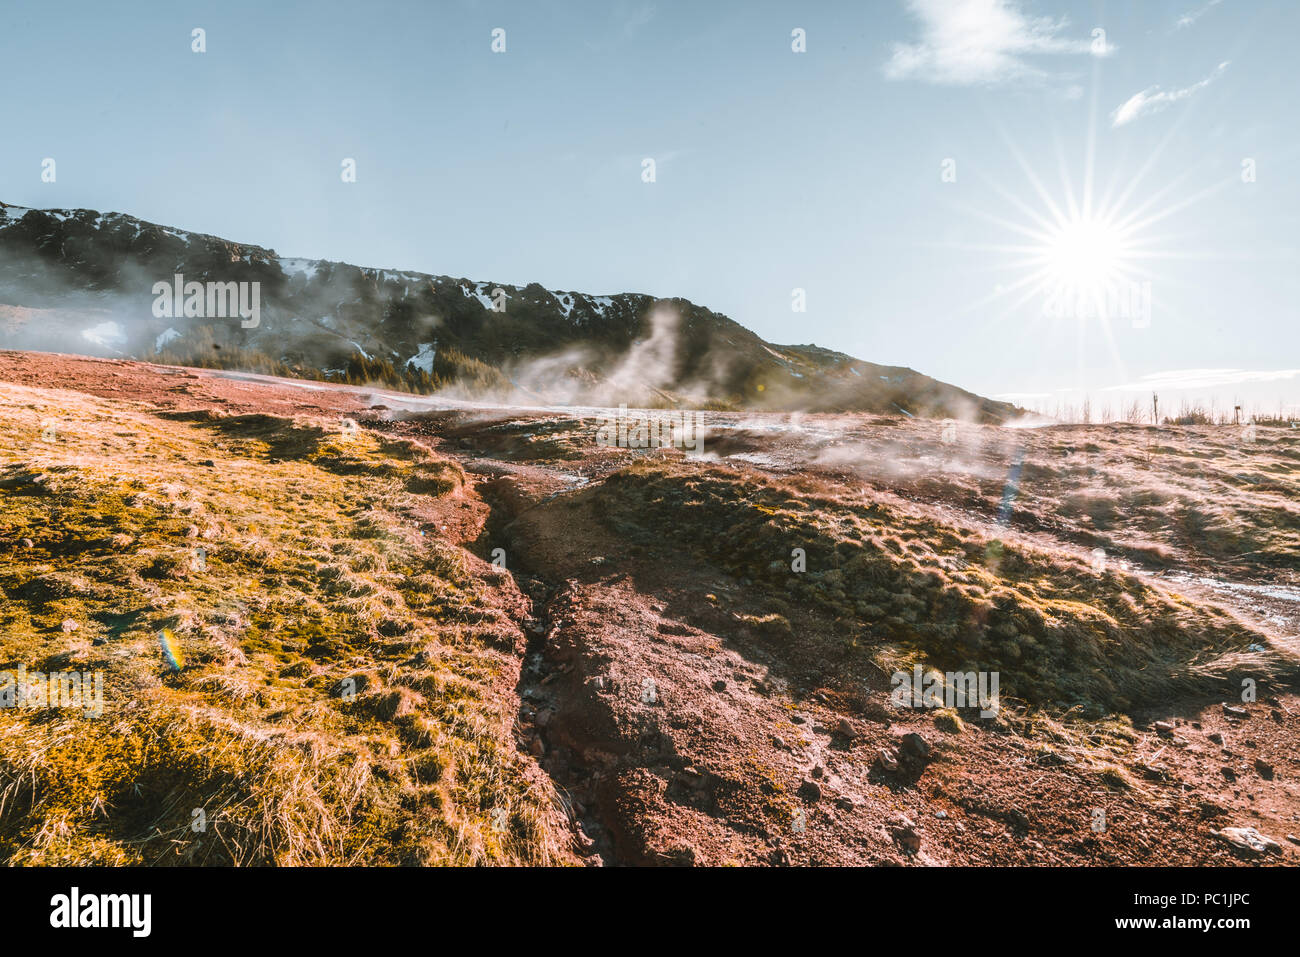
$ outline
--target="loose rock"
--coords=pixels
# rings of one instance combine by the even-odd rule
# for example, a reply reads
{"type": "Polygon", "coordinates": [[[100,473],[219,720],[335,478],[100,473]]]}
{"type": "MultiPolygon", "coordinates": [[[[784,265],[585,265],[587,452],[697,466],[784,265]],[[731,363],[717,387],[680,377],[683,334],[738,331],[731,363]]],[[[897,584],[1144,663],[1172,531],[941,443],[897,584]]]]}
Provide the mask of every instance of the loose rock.
{"type": "Polygon", "coordinates": [[[1279,843],[1261,834],[1253,827],[1240,828],[1234,827],[1230,827],[1217,831],[1210,831],[1213,835],[1241,849],[1256,855],[1260,855],[1268,853],[1280,853],[1282,849],[1279,843]]]}
{"type": "Polygon", "coordinates": [[[923,761],[929,758],[931,751],[931,746],[922,735],[914,732],[904,735],[901,740],[900,749],[901,753],[908,757],[923,761]]]}

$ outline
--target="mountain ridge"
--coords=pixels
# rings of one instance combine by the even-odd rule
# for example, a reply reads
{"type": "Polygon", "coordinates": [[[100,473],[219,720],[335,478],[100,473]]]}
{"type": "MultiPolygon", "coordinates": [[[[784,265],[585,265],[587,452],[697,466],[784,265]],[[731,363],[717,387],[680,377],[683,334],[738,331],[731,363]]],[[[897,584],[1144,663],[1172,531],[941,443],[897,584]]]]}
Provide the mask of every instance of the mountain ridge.
{"type": "Polygon", "coordinates": [[[772,344],[729,317],[684,299],[629,292],[601,295],[395,269],[281,255],[271,248],[149,222],[124,213],[79,209],[37,209],[0,203],[0,343],[4,348],[68,351],[72,342],[84,354],[281,373],[330,381],[378,381],[390,386],[498,399],[520,395],[560,402],[793,411],[856,411],[1006,422],[1021,411],[903,367],[879,365],[819,346],[772,344]],[[257,317],[241,323],[225,315],[172,315],[156,289],[179,275],[188,283],[257,283],[257,317]]]}

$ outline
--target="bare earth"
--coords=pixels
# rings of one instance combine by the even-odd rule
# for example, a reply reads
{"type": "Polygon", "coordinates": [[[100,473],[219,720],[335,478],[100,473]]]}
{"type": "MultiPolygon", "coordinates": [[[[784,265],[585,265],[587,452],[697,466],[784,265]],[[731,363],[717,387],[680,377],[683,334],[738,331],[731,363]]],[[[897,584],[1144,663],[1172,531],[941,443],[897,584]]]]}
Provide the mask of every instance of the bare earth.
{"type": "MultiPolygon", "coordinates": [[[[1261,428],[1248,442],[1235,429],[1116,426],[991,427],[873,416],[706,413],[703,461],[673,449],[615,449],[596,444],[596,410],[482,408],[380,390],[47,354],[0,352],[0,383],[93,395],[147,411],[256,413],[340,423],[346,417],[385,437],[411,439],[460,464],[469,478],[462,496],[428,508],[424,528],[472,554],[485,576],[497,548],[510,575],[495,583],[501,607],[525,634],[504,694],[515,714],[511,733],[524,762],[541,768],[571,839],[565,853],[575,862],[614,864],[1069,865],[1300,863],[1300,765],[1300,704],[1293,666],[1300,640],[1300,431],[1261,428]],[[968,565],[1003,548],[1045,564],[1033,587],[1056,602],[1093,602],[1098,561],[1116,578],[1102,618],[1122,636],[1105,646],[1116,663],[1127,647],[1122,590],[1169,608],[1168,635],[1208,621],[1219,644],[1168,665],[1178,681],[1107,680],[1105,665],[1062,678],[1037,701],[1027,679],[1005,695],[1001,718],[989,721],[965,710],[956,724],[928,710],[892,708],[885,637],[896,622],[830,572],[820,605],[784,591],[791,551],[751,554],[728,509],[741,496],[751,517],[798,514],[805,527],[840,535],[845,515],[880,516],[881,540],[919,580],[933,571],[958,591],[968,565]],[[1257,829],[1281,846],[1263,855],[1240,849],[1215,834],[1224,827],[1257,829]],[[1257,679],[1257,700],[1240,700],[1241,676],[1257,679]]],[[[1043,645],[1028,639],[1014,655],[1027,663],[1043,645]]],[[[896,611],[908,635],[928,622],[896,611]]]]}

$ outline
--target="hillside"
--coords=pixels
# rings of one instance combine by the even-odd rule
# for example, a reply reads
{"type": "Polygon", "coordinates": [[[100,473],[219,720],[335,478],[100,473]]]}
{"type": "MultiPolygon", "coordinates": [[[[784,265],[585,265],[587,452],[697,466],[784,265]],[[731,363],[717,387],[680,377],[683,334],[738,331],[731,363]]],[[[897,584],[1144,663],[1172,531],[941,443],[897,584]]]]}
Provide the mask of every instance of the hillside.
{"type": "Polygon", "coordinates": [[[281,257],[270,249],[148,223],[125,214],[80,210],[42,210],[0,207],[0,348],[59,351],[279,374],[499,399],[610,405],[880,412],[1000,423],[1018,414],[1012,405],[988,400],[905,368],[879,365],[810,345],[773,345],[727,317],[690,302],[631,293],[598,295],[321,261],[281,257]],[[186,283],[258,283],[257,321],[184,315],[185,302],[171,316],[154,316],[154,285],[180,274],[186,283]]]}
{"type": "Polygon", "coordinates": [[[0,708],[0,862],[186,864],[1208,864],[1297,862],[1300,811],[1297,672],[1300,441],[1291,430],[1262,426],[1249,444],[1231,429],[1076,426],[1024,429],[964,424],[955,435],[902,416],[707,412],[703,453],[601,446],[592,410],[539,412],[397,396],[364,388],[51,354],[0,352],[0,672],[102,674],[102,710],[0,708]],[[897,678],[919,672],[940,689],[941,700],[898,700],[897,678]],[[946,700],[961,674],[997,677],[979,703],[946,700]],[[1251,847],[1245,827],[1273,841],[1251,847]]]}

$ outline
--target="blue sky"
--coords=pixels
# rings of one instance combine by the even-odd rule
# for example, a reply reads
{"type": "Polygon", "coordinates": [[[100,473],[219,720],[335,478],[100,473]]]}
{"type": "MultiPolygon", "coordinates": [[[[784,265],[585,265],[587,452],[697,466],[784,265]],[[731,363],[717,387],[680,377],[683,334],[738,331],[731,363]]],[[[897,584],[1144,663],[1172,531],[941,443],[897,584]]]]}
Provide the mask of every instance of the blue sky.
{"type": "Polygon", "coordinates": [[[874,361],[905,365],[972,389],[1044,406],[1146,393],[1263,405],[1300,402],[1300,117],[1295,66],[1300,4],[1220,0],[1149,0],[1136,4],[995,0],[881,0],[872,3],[666,2],[386,3],[8,2],[2,14],[0,200],[25,206],[108,209],[310,257],[595,293],[630,291],[687,298],[725,313],[777,343],[815,342],[874,361]],[[1104,269],[1145,313],[1082,317],[1047,306],[1051,283],[1104,269]],[[342,159],[356,159],[357,182],[341,182],[342,159]],[[41,182],[41,161],[56,159],[57,181],[41,182]],[[191,52],[191,30],[206,31],[206,53],[191,52]],[[793,289],[806,289],[807,312],[791,311],[793,289]],[[492,53],[492,29],[505,29],[506,52],[492,53]],[[791,50],[794,29],[806,31],[806,53],[791,50]],[[656,160],[655,182],[642,181],[643,159],[656,160]]]}

